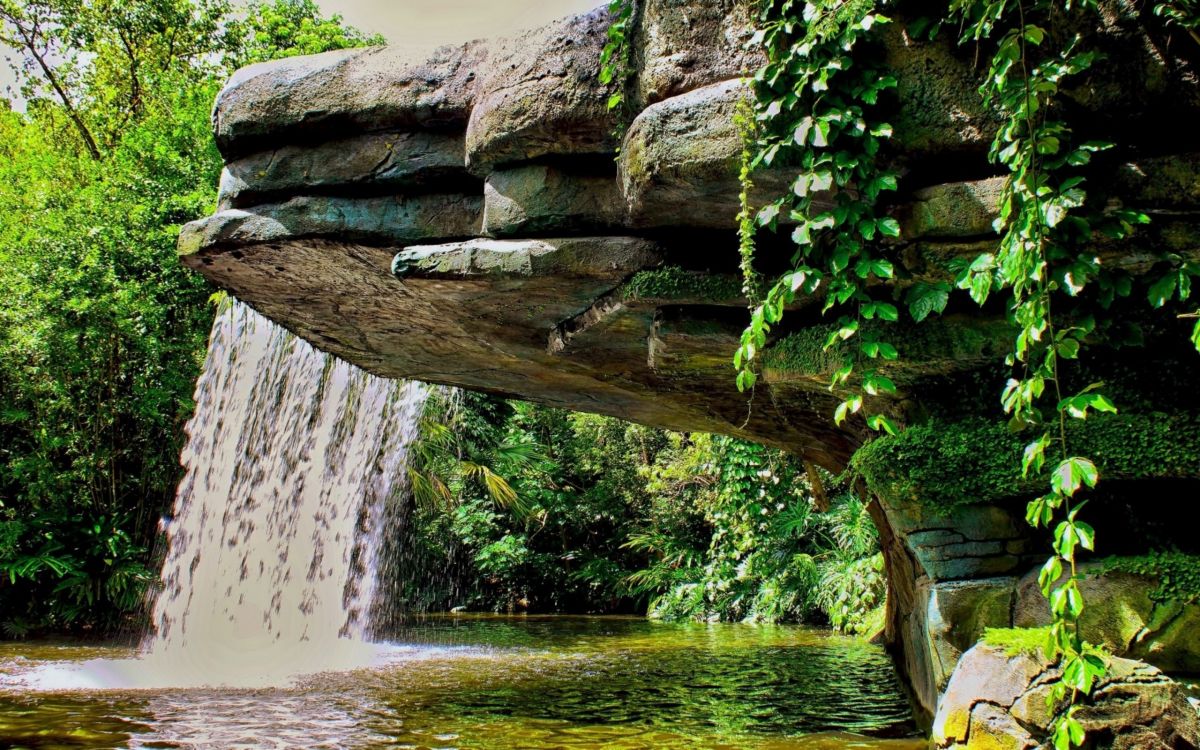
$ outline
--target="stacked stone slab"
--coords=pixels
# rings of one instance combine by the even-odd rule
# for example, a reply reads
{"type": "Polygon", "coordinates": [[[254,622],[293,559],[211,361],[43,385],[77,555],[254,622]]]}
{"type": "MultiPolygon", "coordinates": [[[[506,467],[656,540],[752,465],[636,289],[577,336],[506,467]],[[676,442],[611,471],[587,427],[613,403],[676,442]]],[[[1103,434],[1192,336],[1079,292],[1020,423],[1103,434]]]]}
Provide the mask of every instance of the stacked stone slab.
{"type": "MultiPolygon", "coordinates": [[[[837,399],[827,390],[832,361],[816,347],[802,357],[767,356],[762,385],[753,395],[735,389],[730,358],[747,317],[738,275],[734,218],[738,211],[740,139],[732,117],[759,54],[746,48],[751,0],[646,0],[638,5],[628,98],[635,110],[618,144],[620,113],[606,109],[610,90],[598,83],[599,59],[610,19],[602,8],[514,38],[445,47],[423,60],[392,48],[346,50],[252,66],[238,72],[219,96],[214,115],[215,136],[226,161],[218,214],[185,227],[179,241],[184,262],[313,343],[380,376],[423,379],[681,430],[721,432],[785,448],[826,469],[841,471],[867,435],[861,425],[835,426],[830,418],[837,399]]],[[[994,247],[993,219],[1002,182],[985,158],[997,118],[980,104],[973,51],[908,38],[902,18],[886,31],[883,50],[899,81],[892,154],[905,191],[890,210],[904,228],[893,249],[901,267],[896,293],[914,282],[951,279],[950,264],[994,247]]],[[[1067,94],[1084,127],[1134,145],[1136,160],[1111,166],[1110,200],[1158,212],[1156,224],[1133,244],[1096,246],[1103,262],[1139,273],[1151,267],[1162,250],[1199,258],[1200,162],[1191,136],[1200,111],[1196,72],[1141,26],[1134,6],[1112,1],[1088,39],[1109,54],[1100,72],[1067,94]]],[[[921,712],[931,716],[955,663],[985,626],[1005,624],[1017,581],[1032,565],[1030,541],[1018,514],[988,505],[934,517],[915,498],[881,497],[872,506],[884,543],[891,587],[888,637],[898,645],[921,712]]],[[[919,346],[925,327],[912,328],[912,345],[888,374],[902,387],[899,397],[871,405],[900,417],[921,412],[921,382],[994,362],[1008,337],[1003,319],[975,314],[947,315],[930,329],[936,345],[919,346]],[[955,337],[959,329],[989,330],[985,336],[955,337]]],[[[824,340],[821,291],[797,302],[775,341],[824,340]]],[[[756,173],[756,201],[791,188],[786,169],[756,173]]],[[[791,256],[785,239],[763,238],[763,255],[791,256]]]]}

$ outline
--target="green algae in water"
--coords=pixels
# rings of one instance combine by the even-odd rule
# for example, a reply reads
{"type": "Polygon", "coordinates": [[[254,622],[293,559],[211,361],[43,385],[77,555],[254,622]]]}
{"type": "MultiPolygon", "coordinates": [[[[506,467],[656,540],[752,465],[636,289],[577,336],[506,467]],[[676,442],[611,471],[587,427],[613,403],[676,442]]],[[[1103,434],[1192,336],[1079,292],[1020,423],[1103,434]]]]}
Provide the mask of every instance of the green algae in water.
{"type": "MultiPolygon", "coordinates": [[[[852,748],[906,750],[922,747],[891,663],[881,648],[862,641],[798,627],[721,624],[670,625],[629,618],[518,617],[439,617],[396,634],[396,641],[416,645],[413,658],[380,669],[314,676],[293,689],[109,692],[36,695],[0,688],[0,747],[233,747],[250,739],[248,746],[375,748],[379,747],[546,750],[569,747],[647,749],[737,748],[772,750],[852,748]]],[[[11,644],[0,646],[0,673],[17,674],[36,662],[96,657],[96,650],[81,652],[11,644]]]]}

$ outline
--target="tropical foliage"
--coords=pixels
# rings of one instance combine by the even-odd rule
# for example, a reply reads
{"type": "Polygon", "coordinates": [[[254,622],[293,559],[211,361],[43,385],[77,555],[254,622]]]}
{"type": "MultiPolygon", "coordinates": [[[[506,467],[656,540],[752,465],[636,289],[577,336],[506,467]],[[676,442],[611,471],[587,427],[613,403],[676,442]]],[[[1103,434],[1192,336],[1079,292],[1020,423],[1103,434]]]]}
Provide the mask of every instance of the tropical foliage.
{"type": "Polygon", "coordinates": [[[874,522],[861,501],[841,490],[829,513],[815,511],[806,469],[794,456],[745,442],[709,435],[662,432],[595,415],[576,414],[471,394],[448,392],[430,401],[410,473],[415,491],[403,525],[413,536],[403,544],[394,584],[408,613],[457,607],[502,611],[641,612],[663,619],[684,619],[817,622],[863,632],[879,626],[885,587],[874,522]]]}

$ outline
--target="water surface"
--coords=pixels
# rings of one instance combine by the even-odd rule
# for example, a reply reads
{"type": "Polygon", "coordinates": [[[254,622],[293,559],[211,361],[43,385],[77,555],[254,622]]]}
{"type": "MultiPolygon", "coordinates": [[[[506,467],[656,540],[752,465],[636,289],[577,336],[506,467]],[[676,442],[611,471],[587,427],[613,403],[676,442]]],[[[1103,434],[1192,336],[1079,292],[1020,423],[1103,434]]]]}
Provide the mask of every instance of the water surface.
{"type": "Polygon", "coordinates": [[[858,640],[797,627],[734,625],[667,625],[632,618],[460,617],[431,619],[398,635],[398,645],[380,667],[318,675],[288,686],[255,690],[178,689],[33,692],[19,683],[52,663],[65,669],[89,659],[133,657],[130,649],[58,645],[0,644],[0,748],[364,748],[549,750],[553,748],[831,750],[835,748],[914,750],[922,747],[890,661],[881,648],[858,640]]]}

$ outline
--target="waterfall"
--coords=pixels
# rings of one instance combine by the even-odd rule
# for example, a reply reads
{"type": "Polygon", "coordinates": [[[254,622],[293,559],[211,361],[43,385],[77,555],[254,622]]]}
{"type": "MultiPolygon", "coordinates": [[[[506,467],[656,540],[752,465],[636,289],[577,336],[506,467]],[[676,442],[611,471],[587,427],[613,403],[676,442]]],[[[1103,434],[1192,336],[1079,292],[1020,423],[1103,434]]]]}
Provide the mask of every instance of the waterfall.
{"type": "Polygon", "coordinates": [[[421,384],[381,379],[322,352],[236,301],[225,306],[214,323],[206,363],[196,389],[196,407],[181,460],[186,473],[178,491],[173,517],[167,524],[169,551],[163,567],[163,587],[154,608],[150,654],[236,664],[244,656],[285,655],[293,668],[332,667],[348,644],[364,642],[375,579],[381,522],[388,500],[404,486],[408,448],[414,437],[426,392],[421,384]]]}
{"type": "Polygon", "coordinates": [[[137,687],[221,685],[247,687],[279,685],[298,675],[370,665],[389,647],[367,642],[387,505],[405,491],[408,450],[415,436],[427,392],[423,384],[378,378],[316,349],[236,300],[223,306],[213,325],[207,357],[195,393],[196,406],[181,459],[185,471],[170,519],[164,519],[168,548],[149,634],[139,660],[93,662],[66,683],[83,682],[77,687],[137,687]]]}

